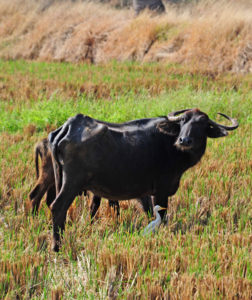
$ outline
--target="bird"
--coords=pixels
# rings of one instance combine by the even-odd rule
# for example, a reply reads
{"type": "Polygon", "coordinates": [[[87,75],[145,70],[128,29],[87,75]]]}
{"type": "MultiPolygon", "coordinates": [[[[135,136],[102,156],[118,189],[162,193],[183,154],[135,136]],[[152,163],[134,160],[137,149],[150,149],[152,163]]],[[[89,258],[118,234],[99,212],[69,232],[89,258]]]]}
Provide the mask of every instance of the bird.
{"type": "Polygon", "coordinates": [[[166,209],[167,208],[162,207],[158,205],[157,204],[154,208],[154,215],[156,215],[156,219],[149,224],[148,225],[144,230],[143,233],[143,235],[146,235],[151,234],[157,232],[158,229],[161,223],[161,218],[159,213],[158,212],[158,211],[166,209]]]}

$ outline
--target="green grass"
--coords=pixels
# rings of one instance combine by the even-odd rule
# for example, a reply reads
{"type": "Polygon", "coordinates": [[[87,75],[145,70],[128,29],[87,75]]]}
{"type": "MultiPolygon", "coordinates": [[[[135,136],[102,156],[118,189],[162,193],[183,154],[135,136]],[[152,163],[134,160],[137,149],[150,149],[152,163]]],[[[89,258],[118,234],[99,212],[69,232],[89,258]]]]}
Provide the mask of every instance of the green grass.
{"type": "Polygon", "coordinates": [[[153,99],[146,91],[139,95],[113,95],[109,101],[104,99],[95,99],[94,97],[83,95],[76,98],[63,99],[55,93],[48,99],[42,99],[39,101],[35,101],[28,103],[22,103],[10,108],[10,104],[6,102],[1,102],[0,119],[0,131],[16,132],[31,124],[35,125],[40,132],[49,124],[59,126],[69,117],[78,113],[82,113],[98,119],[114,122],[121,122],[133,119],[149,117],[166,115],[171,111],[180,109],[184,107],[190,108],[197,107],[208,113],[211,118],[216,118],[217,112],[224,112],[237,118],[242,123],[251,124],[252,120],[251,115],[246,115],[252,105],[252,91],[248,92],[245,98],[240,92],[228,91],[219,95],[214,91],[198,91],[197,93],[189,87],[185,87],[178,90],[169,91],[169,93],[165,92],[153,99]]]}
{"type": "Polygon", "coordinates": [[[0,61],[1,72],[0,79],[0,189],[0,299],[106,299],[110,298],[125,299],[185,298],[200,299],[222,299],[235,297],[248,299],[252,292],[251,247],[252,225],[251,186],[251,148],[252,95],[249,76],[212,78],[205,74],[192,74],[174,66],[162,66],[158,64],[148,64],[116,63],[98,66],[16,61],[0,61]],[[154,236],[144,237],[140,233],[149,221],[135,202],[122,202],[121,207],[121,216],[119,220],[109,214],[104,199],[97,221],[91,226],[89,216],[88,201],[83,195],[77,198],[68,218],[62,249],[58,255],[50,250],[52,230],[51,215],[43,203],[38,217],[33,217],[28,206],[28,195],[35,181],[35,168],[33,160],[33,146],[41,138],[47,136],[49,131],[65,122],[68,117],[80,112],[102,120],[121,122],[132,119],[165,115],[174,110],[196,106],[208,114],[212,119],[224,122],[223,118],[217,116],[217,112],[222,112],[238,119],[240,127],[225,138],[209,140],[206,153],[198,165],[184,174],[178,192],[169,201],[169,226],[161,226],[159,233],[154,236]],[[88,81],[84,92],[79,90],[88,81]]]}

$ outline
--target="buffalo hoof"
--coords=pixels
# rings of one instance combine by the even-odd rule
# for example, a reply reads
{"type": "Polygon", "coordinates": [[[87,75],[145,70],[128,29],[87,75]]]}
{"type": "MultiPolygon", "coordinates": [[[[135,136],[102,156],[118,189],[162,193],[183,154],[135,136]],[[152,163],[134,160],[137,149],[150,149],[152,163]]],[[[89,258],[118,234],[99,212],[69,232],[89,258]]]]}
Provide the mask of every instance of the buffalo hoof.
{"type": "Polygon", "coordinates": [[[55,252],[59,252],[60,246],[59,247],[59,242],[57,242],[53,241],[52,248],[53,251],[55,252]]]}

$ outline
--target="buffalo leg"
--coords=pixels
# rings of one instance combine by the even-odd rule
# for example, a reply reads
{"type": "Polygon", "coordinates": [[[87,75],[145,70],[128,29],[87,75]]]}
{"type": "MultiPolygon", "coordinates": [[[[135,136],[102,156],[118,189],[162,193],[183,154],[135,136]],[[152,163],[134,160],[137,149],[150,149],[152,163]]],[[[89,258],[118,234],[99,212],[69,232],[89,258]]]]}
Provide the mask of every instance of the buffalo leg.
{"type": "Polygon", "coordinates": [[[36,215],[37,215],[40,204],[42,198],[46,192],[47,188],[46,189],[46,184],[44,184],[38,183],[34,188],[29,195],[29,198],[32,203],[32,213],[36,215]]]}
{"type": "Polygon", "coordinates": [[[100,207],[101,197],[95,196],[94,194],[92,201],[90,211],[91,221],[93,224],[93,220],[96,213],[99,207],[100,207]]]}
{"type": "Polygon", "coordinates": [[[110,200],[109,201],[109,205],[111,209],[112,207],[115,211],[116,208],[117,216],[118,218],[120,214],[120,209],[119,202],[118,201],[110,200]]]}
{"type": "Polygon", "coordinates": [[[46,203],[49,208],[51,204],[54,200],[56,196],[56,189],[54,184],[53,186],[48,189],[46,199],[46,203]]]}
{"type": "Polygon", "coordinates": [[[52,250],[56,252],[58,252],[61,244],[61,237],[60,237],[63,233],[65,228],[66,216],[66,212],[60,212],[62,213],[58,216],[55,212],[52,213],[53,219],[53,239],[52,250]]]}
{"type": "Polygon", "coordinates": [[[138,201],[142,206],[143,209],[147,215],[153,216],[153,206],[152,197],[150,196],[147,196],[143,197],[139,199],[138,200],[138,201]]]}
{"type": "Polygon", "coordinates": [[[63,186],[60,192],[57,196],[55,200],[53,202],[50,207],[52,212],[53,228],[53,244],[52,249],[56,252],[60,251],[59,250],[61,241],[61,237],[60,237],[63,232],[65,228],[66,217],[68,208],[69,208],[73,201],[77,193],[73,194],[72,190],[74,190],[74,188],[67,188],[63,186]]]}

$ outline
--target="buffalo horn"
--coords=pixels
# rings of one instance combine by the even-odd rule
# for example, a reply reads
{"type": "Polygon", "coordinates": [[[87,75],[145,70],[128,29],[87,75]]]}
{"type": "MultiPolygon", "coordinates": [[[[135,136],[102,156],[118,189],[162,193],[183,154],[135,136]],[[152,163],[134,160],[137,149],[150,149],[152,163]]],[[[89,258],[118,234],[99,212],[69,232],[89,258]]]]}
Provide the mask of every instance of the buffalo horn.
{"type": "Polygon", "coordinates": [[[183,109],[185,110],[174,111],[176,112],[169,113],[167,117],[169,121],[173,122],[180,121],[182,117],[182,114],[181,116],[177,116],[177,115],[185,112],[191,110],[189,109],[183,109]]]}
{"type": "Polygon", "coordinates": [[[209,119],[209,124],[211,124],[211,125],[220,127],[229,131],[236,129],[239,125],[236,119],[234,119],[222,113],[217,113],[220,115],[231,121],[233,126],[227,126],[219,124],[209,119]]]}

